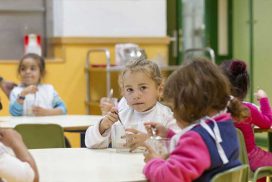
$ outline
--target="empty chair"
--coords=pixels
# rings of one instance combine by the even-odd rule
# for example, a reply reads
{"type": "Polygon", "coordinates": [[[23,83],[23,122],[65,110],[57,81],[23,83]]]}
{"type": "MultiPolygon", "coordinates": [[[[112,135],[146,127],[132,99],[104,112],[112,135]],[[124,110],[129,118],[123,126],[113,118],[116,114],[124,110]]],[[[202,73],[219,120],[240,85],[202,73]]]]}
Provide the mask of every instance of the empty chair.
{"type": "Polygon", "coordinates": [[[15,127],[15,128],[22,136],[24,142],[29,149],[50,148],[64,148],[65,146],[64,132],[62,127],[56,124],[20,124],[15,127]]]}
{"type": "Polygon", "coordinates": [[[212,178],[211,182],[248,182],[248,169],[249,171],[248,165],[242,165],[231,169],[221,172],[217,174],[212,178]]]}
{"type": "MultiPolygon", "coordinates": [[[[272,176],[272,166],[266,166],[264,167],[260,167],[254,172],[252,172],[249,168],[249,175],[250,181],[255,182],[259,179],[263,177],[267,177],[272,176]]],[[[242,133],[239,129],[235,129],[237,130],[237,134],[239,139],[240,148],[239,157],[242,164],[246,164],[249,165],[249,161],[248,158],[245,144],[244,139],[244,137],[242,133]]]]}

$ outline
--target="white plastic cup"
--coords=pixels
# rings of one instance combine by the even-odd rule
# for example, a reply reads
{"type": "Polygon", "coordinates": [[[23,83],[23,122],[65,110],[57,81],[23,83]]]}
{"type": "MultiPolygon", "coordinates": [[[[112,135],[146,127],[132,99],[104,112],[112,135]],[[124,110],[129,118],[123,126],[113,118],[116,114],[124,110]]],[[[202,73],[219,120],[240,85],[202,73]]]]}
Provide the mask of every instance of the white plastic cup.
{"type": "MultiPolygon", "coordinates": [[[[126,133],[126,137],[127,145],[128,147],[132,144],[130,143],[133,143],[133,133],[128,131],[126,131],[125,135],[126,133]]],[[[125,128],[128,129],[134,129],[138,130],[138,126],[137,122],[129,122],[129,121],[125,124],[125,128]]]]}
{"type": "Polygon", "coordinates": [[[112,137],[112,147],[116,149],[116,152],[125,152],[129,151],[129,149],[126,145],[127,141],[126,138],[126,134],[125,127],[119,123],[118,123],[114,125],[113,126],[113,130],[114,130],[112,134],[113,134],[112,137]]]}
{"type": "Polygon", "coordinates": [[[28,116],[33,116],[34,115],[32,109],[33,111],[33,100],[27,100],[27,99],[23,102],[25,102],[25,109],[24,107],[25,111],[25,115],[28,116]]]}
{"type": "Polygon", "coordinates": [[[151,146],[154,151],[160,155],[169,155],[170,151],[170,139],[168,138],[154,139],[156,138],[152,138],[148,139],[147,143],[151,146]]]}

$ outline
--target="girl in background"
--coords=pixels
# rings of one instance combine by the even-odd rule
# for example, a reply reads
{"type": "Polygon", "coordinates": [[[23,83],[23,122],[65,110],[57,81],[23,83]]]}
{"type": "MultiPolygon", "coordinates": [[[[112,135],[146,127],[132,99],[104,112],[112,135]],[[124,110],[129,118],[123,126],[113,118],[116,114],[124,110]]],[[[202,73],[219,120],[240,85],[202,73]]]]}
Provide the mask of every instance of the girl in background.
{"type": "Polygon", "coordinates": [[[130,146],[131,150],[136,149],[142,142],[146,140],[148,136],[145,131],[144,122],[151,121],[155,121],[161,123],[165,126],[175,129],[178,129],[172,112],[168,107],[158,102],[162,89],[161,82],[162,84],[162,79],[160,71],[156,63],[146,60],[136,60],[132,61],[129,61],[120,75],[119,80],[121,90],[127,104],[123,107],[121,107],[119,114],[118,109],[113,107],[110,111],[97,125],[89,127],[86,132],[85,143],[88,148],[104,148],[108,147],[111,140],[111,135],[114,136],[114,129],[118,123],[118,114],[121,119],[126,128],[133,122],[136,122],[137,129],[127,129],[127,131],[132,133],[131,137],[132,139],[128,145],[130,146]]]}
{"type": "MultiPolygon", "coordinates": [[[[247,102],[243,101],[246,97],[249,86],[249,75],[246,68],[246,64],[242,61],[238,60],[230,60],[228,61],[224,61],[220,66],[224,73],[229,79],[232,85],[231,91],[233,96],[238,98],[243,105],[247,107],[250,112],[250,116],[243,121],[235,124],[235,126],[241,130],[243,134],[248,154],[249,162],[251,170],[254,171],[259,167],[266,166],[272,166],[272,153],[265,151],[257,146],[255,142],[253,126],[257,126],[260,128],[270,128],[272,124],[272,113],[269,100],[266,94],[263,90],[258,90],[255,94],[255,96],[260,105],[260,111],[257,106],[252,103],[247,102]]],[[[264,181],[266,179],[261,179],[264,181]]]]}
{"type": "Polygon", "coordinates": [[[11,91],[10,98],[10,103],[9,110],[11,115],[16,116],[32,115],[39,116],[58,115],[67,113],[66,107],[64,103],[55,90],[52,85],[48,84],[42,84],[41,81],[45,74],[45,61],[41,56],[34,54],[30,53],[23,56],[19,63],[18,69],[18,73],[21,80],[21,84],[16,87],[11,91]]]}
{"type": "Polygon", "coordinates": [[[165,84],[164,93],[164,99],[172,109],[178,125],[182,130],[177,134],[158,123],[151,122],[145,124],[148,132],[151,133],[151,128],[156,128],[158,136],[171,138],[171,152],[169,156],[162,156],[155,151],[146,143],[147,150],[145,154],[145,162],[144,173],[149,181],[164,182],[168,182],[184,181],[188,182],[195,181],[208,182],[216,174],[241,164],[239,160],[239,145],[236,132],[231,115],[239,119],[247,117],[247,109],[243,107],[237,99],[230,97],[230,85],[227,78],[223,75],[219,68],[210,61],[201,58],[197,58],[186,64],[170,75],[165,84]],[[227,113],[227,108],[231,113],[227,113]]]}

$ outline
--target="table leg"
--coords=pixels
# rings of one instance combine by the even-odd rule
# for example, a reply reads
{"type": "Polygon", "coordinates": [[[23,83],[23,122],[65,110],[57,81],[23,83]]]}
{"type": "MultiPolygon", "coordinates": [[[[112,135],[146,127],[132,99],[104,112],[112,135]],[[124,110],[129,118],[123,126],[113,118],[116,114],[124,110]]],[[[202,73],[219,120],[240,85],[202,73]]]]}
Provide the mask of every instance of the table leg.
{"type": "Polygon", "coordinates": [[[80,140],[81,148],[86,148],[85,143],[85,132],[80,132],[80,140]]]}

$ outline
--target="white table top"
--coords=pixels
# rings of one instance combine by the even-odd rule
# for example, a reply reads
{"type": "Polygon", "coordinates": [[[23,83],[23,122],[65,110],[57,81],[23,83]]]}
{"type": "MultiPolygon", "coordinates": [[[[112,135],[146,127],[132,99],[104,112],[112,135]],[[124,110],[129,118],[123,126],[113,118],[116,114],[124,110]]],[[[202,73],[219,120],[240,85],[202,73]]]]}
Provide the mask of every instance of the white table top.
{"type": "Polygon", "coordinates": [[[144,162],[144,158],[142,153],[118,153],[113,149],[104,149],[100,150],[96,149],[78,148],[59,148],[57,149],[35,149],[30,151],[34,158],[38,167],[40,178],[40,182],[74,182],[89,181],[98,182],[102,181],[106,182],[117,181],[147,181],[143,173],[144,162]]]}
{"type": "Polygon", "coordinates": [[[13,128],[18,124],[34,123],[45,124],[51,123],[60,125],[61,126],[67,131],[80,130],[86,130],[89,126],[93,125],[97,122],[103,117],[99,115],[58,115],[56,116],[41,116],[37,117],[21,116],[17,117],[11,116],[0,116],[0,127],[5,128],[13,128]]]}

